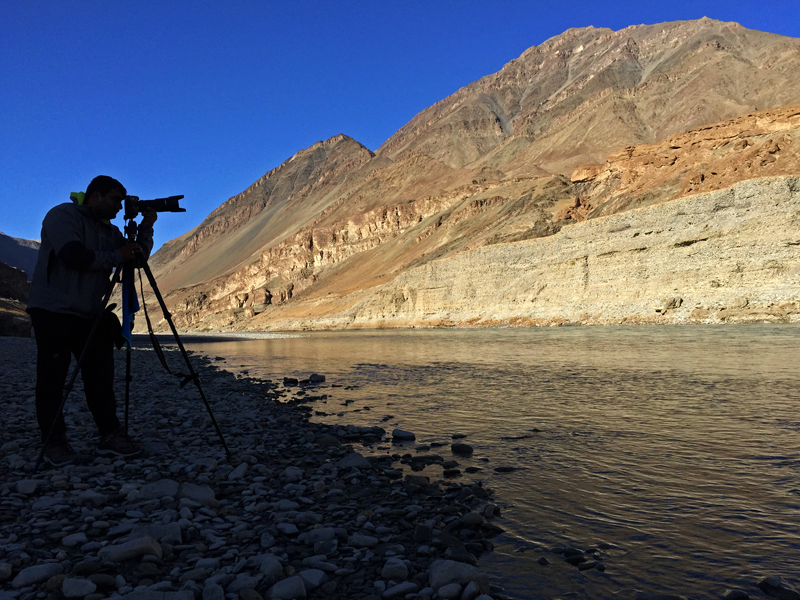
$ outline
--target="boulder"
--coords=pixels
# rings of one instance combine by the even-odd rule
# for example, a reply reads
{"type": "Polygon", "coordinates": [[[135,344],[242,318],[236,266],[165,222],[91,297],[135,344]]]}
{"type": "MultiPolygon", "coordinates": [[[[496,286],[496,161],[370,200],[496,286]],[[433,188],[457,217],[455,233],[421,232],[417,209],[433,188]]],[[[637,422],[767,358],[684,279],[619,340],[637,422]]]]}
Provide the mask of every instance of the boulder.
{"type": "Polygon", "coordinates": [[[24,569],[16,576],[12,582],[12,587],[16,589],[33,585],[47,580],[51,577],[62,573],[63,569],[62,565],[57,563],[48,563],[40,565],[35,565],[24,569]]]}
{"type": "Polygon", "coordinates": [[[162,558],[162,549],[160,544],[156,540],[146,535],[145,537],[132,539],[124,543],[103,547],[98,553],[99,558],[113,562],[118,562],[137,561],[146,555],[153,555],[160,559],[162,558]]]}
{"type": "Polygon", "coordinates": [[[757,585],[765,594],[783,600],[800,600],[800,593],[780,576],[776,575],[762,578],[757,585]]]}
{"type": "Polygon", "coordinates": [[[442,586],[454,583],[460,584],[463,587],[474,581],[481,593],[488,594],[490,590],[488,576],[475,566],[460,562],[451,560],[437,560],[432,563],[428,572],[430,586],[437,592],[442,586]]]}
{"type": "Polygon", "coordinates": [[[293,600],[306,598],[306,591],[305,584],[301,576],[295,575],[282,580],[271,587],[266,594],[267,598],[271,600],[293,600]]]}

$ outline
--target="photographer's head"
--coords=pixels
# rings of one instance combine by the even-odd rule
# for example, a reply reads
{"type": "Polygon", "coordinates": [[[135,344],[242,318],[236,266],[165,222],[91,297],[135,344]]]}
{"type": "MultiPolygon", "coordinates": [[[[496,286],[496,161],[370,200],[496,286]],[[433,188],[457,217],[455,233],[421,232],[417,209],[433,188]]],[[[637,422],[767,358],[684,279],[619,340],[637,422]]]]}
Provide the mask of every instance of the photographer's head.
{"type": "Polygon", "coordinates": [[[83,204],[91,207],[96,217],[102,219],[110,220],[114,219],[122,208],[123,200],[127,194],[125,187],[117,180],[109,176],[101,175],[94,178],[89,185],[85,193],[85,199],[83,204]]]}

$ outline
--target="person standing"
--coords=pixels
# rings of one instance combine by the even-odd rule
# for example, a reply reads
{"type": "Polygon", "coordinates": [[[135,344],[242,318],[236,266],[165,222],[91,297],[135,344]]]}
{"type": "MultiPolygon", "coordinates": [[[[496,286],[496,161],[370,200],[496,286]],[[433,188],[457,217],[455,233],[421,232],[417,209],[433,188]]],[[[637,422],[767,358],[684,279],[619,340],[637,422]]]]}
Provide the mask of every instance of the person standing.
{"type": "MultiPolygon", "coordinates": [[[[51,209],[43,220],[39,252],[29,292],[27,311],[31,317],[37,348],[36,415],[43,442],[55,422],[53,434],[44,457],[54,467],[70,463],[81,456],[69,444],[64,417],[59,410],[72,354],[78,359],[83,351],[110,284],[109,278],[115,267],[134,259],[139,251],[147,258],[153,246],[153,225],[157,218],[155,210],[144,211],[136,242],[129,243],[118,228],[109,222],[120,212],[127,191],[117,179],[102,175],[93,179],[85,193],[51,209]]],[[[104,319],[88,347],[81,371],[87,403],[97,427],[99,436],[98,454],[130,458],[142,454],[142,448],[125,435],[116,413],[116,401],[113,387],[114,375],[113,338],[104,319]]]]}

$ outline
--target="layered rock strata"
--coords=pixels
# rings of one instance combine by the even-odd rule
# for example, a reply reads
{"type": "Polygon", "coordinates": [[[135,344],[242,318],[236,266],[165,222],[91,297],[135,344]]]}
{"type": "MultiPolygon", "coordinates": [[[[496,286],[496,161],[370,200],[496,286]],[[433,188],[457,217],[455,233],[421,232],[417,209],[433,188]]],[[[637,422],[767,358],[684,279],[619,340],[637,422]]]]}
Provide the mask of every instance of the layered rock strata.
{"type": "Polygon", "coordinates": [[[549,237],[479,248],[410,269],[387,284],[337,300],[306,302],[266,319],[253,319],[251,328],[310,328],[525,325],[741,322],[800,322],[800,234],[800,177],[780,177],[742,182],[730,188],[578,223],[549,237]]]}

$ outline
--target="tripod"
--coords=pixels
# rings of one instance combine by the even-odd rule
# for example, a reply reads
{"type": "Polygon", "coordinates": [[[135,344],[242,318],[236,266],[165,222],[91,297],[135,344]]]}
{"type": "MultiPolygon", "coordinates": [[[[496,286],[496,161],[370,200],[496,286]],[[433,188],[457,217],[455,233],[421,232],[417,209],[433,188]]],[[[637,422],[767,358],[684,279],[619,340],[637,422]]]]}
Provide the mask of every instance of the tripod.
{"type": "MultiPolygon", "coordinates": [[[[228,447],[200,383],[199,377],[193,368],[176,328],[144,255],[139,254],[130,266],[145,271],[149,283],[159,303],[164,317],[168,322],[173,335],[188,369],[189,373],[180,385],[182,387],[190,381],[194,382],[204,403],[227,457],[231,459],[231,453],[228,447]]],[[[116,269],[111,280],[78,361],[64,390],[64,394],[57,415],[62,414],[79,372],[85,360],[92,342],[97,332],[115,285],[122,281],[123,265],[119,265],[116,269]]],[[[129,384],[131,380],[131,345],[128,341],[126,354],[125,401],[125,431],[127,435],[129,408],[129,384]]],[[[58,421],[56,416],[49,430],[34,468],[34,473],[38,472],[58,421]]],[[[136,241],[137,225],[132,217],[124,227],[129,243],[136,241]]],[[[160,348],[151,328],[148,317],[148,327],[155,349],[166,368],[166,364],[163,359],[160,348]]],[[[133,268],[129,268],[127,272],[133,285],[133,268]]]]}

